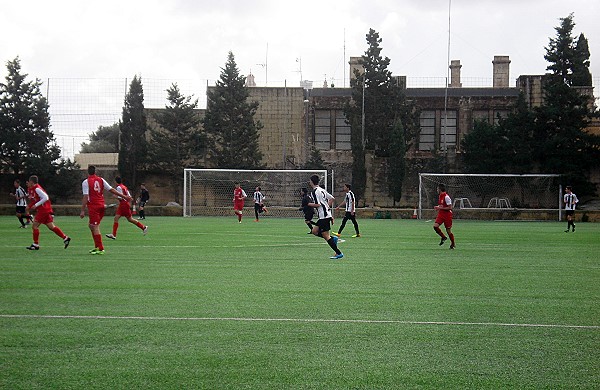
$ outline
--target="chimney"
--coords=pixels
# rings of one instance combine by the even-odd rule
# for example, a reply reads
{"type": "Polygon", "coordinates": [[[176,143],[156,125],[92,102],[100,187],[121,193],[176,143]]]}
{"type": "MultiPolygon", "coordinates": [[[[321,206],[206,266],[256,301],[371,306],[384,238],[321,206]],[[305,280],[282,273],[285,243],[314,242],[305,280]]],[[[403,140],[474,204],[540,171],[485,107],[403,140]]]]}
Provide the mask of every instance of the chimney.
{"type": "Polygon", "coordinates": [[[364,72],[364,68],[362,64],[362,57],[350,57],[349,66],[350,64],[350,78],[351,80],[356,78],[354,72],[355,68],[357,70],[361,76],[364,72]]]}
{"type": "Polygon", "coordinates": [[[451,63],[449,67],[451,72],[451,80],[449,86],[449,87],[453,87],[458,88],[462,87],[462,83],[460,82],[461,70],[462,65],[460,64],[460,60],[451,60],[451,63]]]}
{"type": "Polygon", "coordinates": [[[493,88],[505,88],[509,87],[509,65],[510,63],[509,56],[494,56],[493,65],[493,88]]]}

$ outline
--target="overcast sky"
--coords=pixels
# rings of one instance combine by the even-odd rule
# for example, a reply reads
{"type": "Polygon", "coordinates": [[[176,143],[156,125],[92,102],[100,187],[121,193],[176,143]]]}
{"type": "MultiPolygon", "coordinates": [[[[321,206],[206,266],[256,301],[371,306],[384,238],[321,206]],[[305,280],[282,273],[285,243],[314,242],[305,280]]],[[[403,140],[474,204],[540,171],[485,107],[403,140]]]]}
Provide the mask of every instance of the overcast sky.
{"type": "MultiPolygon", "coordinates": [[[[596,88],[600,87],[600,0],[309,0],[302,1],[270,0],[0,0],[0,24],[2,31],[0,42],[0,79],[4,81],[7,61],[20,57],[23,73],[43,81],[54,78],[91,79],[130,79],[135,75],[142,75],[147,106],[152,94],[161,98],[150,106],[164,106],[167,86],[178,80],[192,80],[190,89],[181,88],[183,94],[199,96],[201,108],[205,103],[204,91],[195,87],[218,79],[231,50],[242,75],[253,73],[258,86],[284,86],[298,86],[301,78],[314,81],[314,86],[322,86],[325,79],[337,86],[348,86],[348,58],[363,55],[367,47],[365,36],[371,27],[382,37],[382,55],[391,58],[390,69],[394,75],[405,75],[428,87],[426,78],[437,78],[436,86],[444,83],[448,67],[448,25],[450,8],[450,59],[461,60],[463,86],[491,86],[493,55],[509,55],[511,60],[510,69],[511,86],[519,75],[544,74],[548,64],[544,59],[545,49],[563,17],[574,14],[575,36],[583,32],[588,39],[591,55],[591,70],[596,88]],[[166,80],[153,93],[150,87],[152,79],[166,80]]],[[[109,93],[101,98],[102,104],[114,104],[102,121],[92,118],[85,126],[71,119],[61,120],[56,94],[50,93],[52,125],[61,147],[70,146],[67,156],[71,156],[99,124],[106,125],[117,121],[123,101],[124,83],[119,80],[115,99],[109,93]]],[[[96,94],[88,81],[86,87],[73,87],[63,93],[69,96],[86,89],[89,94],[96,94]]]]}
{"type": "MultiPolygon", "coordinates": [[[[3,32],[0,42],[0,56],[3,64],[17,56],[21,57],[23,72],[42,79],[55,77],[78,78],[130,77],[136,74],[151,78],[217,79],[226,61],[228,51],[232,51],[242,74],[254,73],[258,85],[264,85],[266,78],[276,86],[288,79],[288,85],[299,85],[300,57],[303,78],[321,84],[326,77],[342,87],[344,74],[348,77],[347,57],[362,55],[367,47],[365,36],[371,27],[382,37],[383,55],[391,58],[390,71],[410,77],[445,77],[447,72],[448,24],[449,0],[323,0],[319,1],[251,0],[118,0],[54,0],[1,0],[0,24],[3,32]]],[[[491,78],[493,55],[508,55],[511,59],[511,79],[516,79],[520,74],[543,74],[547,65],[543,57],[549,37],[553,37],[560,18],[574,13],[576,35],[583,32],[590,42],[591,70],[595,78],[600,75],[600,0],[452,0],[450,10],[450,59],[461,59],[463,77],[491,78]]]]}

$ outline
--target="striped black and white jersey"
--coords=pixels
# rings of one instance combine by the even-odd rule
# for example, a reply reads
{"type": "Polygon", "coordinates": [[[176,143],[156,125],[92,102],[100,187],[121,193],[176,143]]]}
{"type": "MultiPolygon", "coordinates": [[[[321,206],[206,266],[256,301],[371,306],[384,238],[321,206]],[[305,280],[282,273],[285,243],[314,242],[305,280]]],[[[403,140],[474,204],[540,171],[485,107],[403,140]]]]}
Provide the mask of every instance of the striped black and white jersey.
{"type": "Polygon", "coordinates": [[[265,196],[259,191],[255,191],[253,197],[254,199],[254,203],[258,204],[262,204],[265,198],[265,196]]]}
{"type": "Polygon", "coordinates": [[[315,187],[312,192],[312,197],[315,203],[320,206],[316,208],[318,219],[326,219],[332,217],[331,210],[328,203],[330,199],[334,199],[335,198],[324,189],[320,187],[315,187]]]}
{"type": "Polygon", "coordinates": [[[565,210],[575,210],[578,200],[577,196],[573,193],[568,193],[564,195],[565,210]]]}
{"type": "Polygon", "coordinates": [[[16,198],[16,206],[26,206],[27,204],[27,194],[23,188],[19,186],[16,190],[15,192],[16,198]]]}
{"type": "Polygon", "coordinates": [[[345,211],[348,212],[355,212],[355,197],[352,191],[348,191],[345,196],[345,211]]]}

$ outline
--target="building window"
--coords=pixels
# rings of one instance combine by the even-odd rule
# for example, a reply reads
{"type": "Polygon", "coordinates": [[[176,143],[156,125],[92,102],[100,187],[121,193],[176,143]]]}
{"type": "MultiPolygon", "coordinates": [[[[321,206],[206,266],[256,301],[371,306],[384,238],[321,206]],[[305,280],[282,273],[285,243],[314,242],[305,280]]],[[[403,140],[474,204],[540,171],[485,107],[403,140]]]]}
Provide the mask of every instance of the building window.
{"type": "Polygon", "coordinates": [[[444,150],[449,147],[455,147],[457,139],[457,111],[441,111],[440,132],[440,149],[444,150]]]}
{"type": "Polygon", "coordinates": [[[487,110],[473,110],[472,114],[473,120],[473,126],[476,121],[483,121],[487,123],[489,123],[490,122],[489,117],[489,111],[487,110]]]}
{"type": "Polygon", "coordinates": [[[314,143],[316,148],[322,150],[329,150],[331,147],[331,120],[330,111],[326,110],[315,110],[315,126],[314,143]]]}
{"type": "Polygon", "coordinates": [[[344,116],[343,110],[315,110],[315,124],[314,143],[316,148],[322,150],[328,150],[332,149],[341,150],[351,150],[351,129],[344,116]]]}
{"type": "Polygon", "coordinates": [[[347,123],[343,110],[335,110],[335,141],[337,150],[351,150],[351,126],[347,123]]]}
{"type": "Polygon", "coordinates": [[[420,117],[420,124],[419,147],[419,151],[430,151],[435,149],[435,111],[422,111],[420,117]]]}

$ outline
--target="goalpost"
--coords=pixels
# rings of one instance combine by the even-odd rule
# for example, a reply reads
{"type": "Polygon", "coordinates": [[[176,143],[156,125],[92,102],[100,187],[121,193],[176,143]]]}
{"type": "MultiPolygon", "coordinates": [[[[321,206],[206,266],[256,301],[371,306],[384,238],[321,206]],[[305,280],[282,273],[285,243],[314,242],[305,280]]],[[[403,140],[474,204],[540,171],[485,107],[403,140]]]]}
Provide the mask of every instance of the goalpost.
{"type": "Polygon", "coordinates": [[[309,188],[310,177],[315,174],[321,178],[321,184],[326,190],[328,186],[328,176],[326,170],[244,170],[222,169],[184,169],[183,217],[198,216],[220,216],[233,215],[233,192],[235,183],[239,183],[248,196],[245,202],[244,211],[246,215],[254,215],[254,204],[252,196],[256,187],[261,187],[261,191],[265,198],[264,202],[269,216],[286,217],[301,217],[302,213],[298,210],[301,204],[300,189],[304,187],[309,188]]]}
{"type": "Polygon", "coordinates": [[[434,207],[438,200],[437,185],[442,182],[453,201],[453,209],[456,216],[465,219],[522,220],[526,219],[535,220],[554,219],[556,214],[561,221],[561,200],[562,188],[559,182],[560,174],[463,174],[419,173],[419,194],[418,217],[431,219],[435,217],[434,207]]]}

